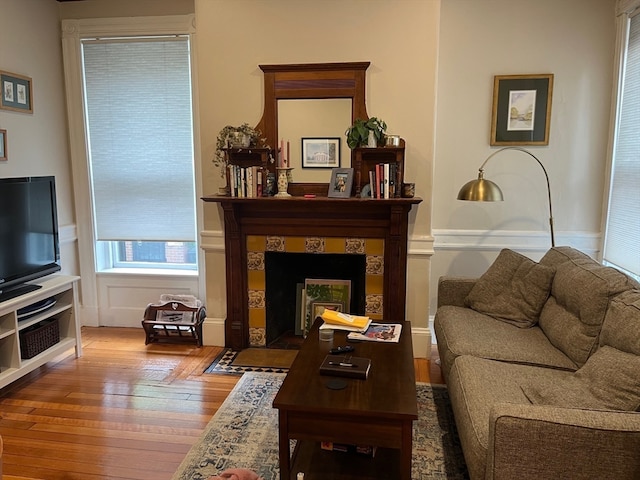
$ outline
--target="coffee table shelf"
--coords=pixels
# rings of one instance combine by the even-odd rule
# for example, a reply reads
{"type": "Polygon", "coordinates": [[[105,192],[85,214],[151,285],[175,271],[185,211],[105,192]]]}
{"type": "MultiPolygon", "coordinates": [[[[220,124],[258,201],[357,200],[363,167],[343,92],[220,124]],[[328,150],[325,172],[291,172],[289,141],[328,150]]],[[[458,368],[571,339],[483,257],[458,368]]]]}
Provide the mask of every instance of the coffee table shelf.
{"type": "Polygon", "coordinates": [[[290,479],[295,480],[298,471],[305,472],[304,480],[349,480],[355,478],[365,480],[387,478],[385,479],[397,478],[397,467],[400,461],[400,451],[396,449],[378,448],[374,457],[369,457],[352,453],[339,452],[322,450],[318,441],[298,441],[293,454],[290,479]]]}

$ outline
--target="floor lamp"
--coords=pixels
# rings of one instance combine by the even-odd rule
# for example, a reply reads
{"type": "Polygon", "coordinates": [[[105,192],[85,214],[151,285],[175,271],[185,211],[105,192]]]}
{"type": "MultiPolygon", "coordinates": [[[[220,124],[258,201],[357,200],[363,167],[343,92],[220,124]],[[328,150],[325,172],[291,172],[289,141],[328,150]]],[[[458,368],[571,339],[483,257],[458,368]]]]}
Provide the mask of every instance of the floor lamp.
{"type": "Polygon", "coordinates": [[[460,190],[458,194],[458,200],[477,201],[503,201],[503,195],[498,185],[491,181],[484,179],[484,167],[491,158],[504,151],[511,150],[519,151],[528,155],[534,159],[541,167],[545,175],[548,195],[549,211],[549,218],[551,241],[552,248],[555,245],[552,206],[549,178],[545,167],[537,157],[527,150],[519,147],[505,147],[492,153],[483,163],[479,169],[478,179],[467,182],[460,190]]]}

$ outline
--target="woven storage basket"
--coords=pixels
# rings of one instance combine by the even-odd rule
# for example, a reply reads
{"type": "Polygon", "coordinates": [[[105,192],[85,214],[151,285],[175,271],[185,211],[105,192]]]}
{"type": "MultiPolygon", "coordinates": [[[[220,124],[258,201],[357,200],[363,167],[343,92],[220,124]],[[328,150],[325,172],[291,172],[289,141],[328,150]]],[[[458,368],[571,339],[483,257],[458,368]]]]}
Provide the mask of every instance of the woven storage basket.
{"type": "Polygon", "coordinates": [[[21,359],[29,359],[34,357],[60,341],[59,323],[57,318],[44,320],[19,332],[20,340],[21,359]]]}

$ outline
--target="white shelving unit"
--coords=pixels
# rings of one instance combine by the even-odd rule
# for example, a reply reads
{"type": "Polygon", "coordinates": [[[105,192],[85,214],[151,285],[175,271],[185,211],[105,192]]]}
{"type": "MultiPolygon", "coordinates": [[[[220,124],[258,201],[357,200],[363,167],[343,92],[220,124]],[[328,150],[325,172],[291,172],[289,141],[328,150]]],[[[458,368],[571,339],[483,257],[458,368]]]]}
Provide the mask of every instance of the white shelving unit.
{"type": "Polygon", "coordinates": [[[78,302],[77,297],[77,283],[80,277],[61,275],[52,275],[31,283],[43,286],[37,290],[0,303],[0,389],[33,370],[75,347],[75,356],[79,358],[82,354],[82,348],[80,328],[76,314],[78,302]],[[59,324],[60,336],[60,341],[32,358],[26,359],[21,358],[20,331],[45,320],[56,318],[59,324]],[[22,320],[17,319],[19,310],[50,298],[55,298],[55,304],[44,310],[22,320]]]}

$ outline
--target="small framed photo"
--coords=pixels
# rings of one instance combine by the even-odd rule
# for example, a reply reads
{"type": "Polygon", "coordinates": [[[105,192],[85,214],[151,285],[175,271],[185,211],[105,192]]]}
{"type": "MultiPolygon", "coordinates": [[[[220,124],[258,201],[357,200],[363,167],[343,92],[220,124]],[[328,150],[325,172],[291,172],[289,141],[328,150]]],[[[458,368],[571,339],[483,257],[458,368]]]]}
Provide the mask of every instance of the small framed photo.
{"type": "Polygon", "coordinates": [[[333,168],[332,171],[331,180],[329,186],[328,197],[339,198],[350,198],[353,182],[354,172],[354,168],[333,168]]]}
{"type": "Polygon", "coordinates": [[[536,75],[502,75],[494,77],[493,101],[490,145],[496,146],[537,145],[548,145],[551,113],[551,107],[553,87],[553,74],[540,74],[536,75]]]}
{"type": "Polygon", "coordinates": [[[4,161],[8,160],[7,151],[7,131],[3,129],[0,129],[0,161],[4,161]]]}
{"type": "Polygon", "coordinates": [[[3,71],[0,71],[0,87],[2,90],[0,97],[0,108],[25,113],[33,113],[32,79],[29,77],[24,76],[3,71]]]}
{"type": "Polygon", "coordinates": [[[302,138],[302,144],[301,148],[302,154],[302,168],[333,168],[340,167],[340,138],[302,138]]]}

